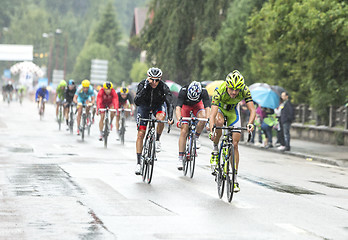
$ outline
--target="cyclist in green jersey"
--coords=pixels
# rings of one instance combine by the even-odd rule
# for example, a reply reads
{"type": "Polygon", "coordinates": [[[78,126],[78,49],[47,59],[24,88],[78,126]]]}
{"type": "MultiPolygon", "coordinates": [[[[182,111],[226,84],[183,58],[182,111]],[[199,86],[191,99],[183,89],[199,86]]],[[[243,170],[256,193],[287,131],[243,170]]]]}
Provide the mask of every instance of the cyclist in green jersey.
{"type": "MultiPolygon", "coordinates": [[[[210,117],[210,138],[214,143],[214,148],[211,157],[211,163],[214,175],[218,157],[218,144],[223,131],[219,130],[215,130],[215,135],[212,134],[214,125],[219,126],[223,126],[226,116],[227,122],[227,126],[241,127],[239,104],[244,98],[247,107],[250,112],[249,120],[247,126],[249,134],[254,130],[254,123],[256,112],[249,88],[245,85],[243,77],[238,70],[235,70],[228,74],[225,81],[216,89],[212,98],[212,103],[210,117]]],[[[235,152],[236,166],[236,172],[238,171],[239,159],[238,144],[241,136],[241,132],[233,132],[233,143],[235,152]]],[[[240,189],[236,178],[234,191],[238,192],[240,189]]]]}
{"type": "Polygon", "coordinates": [[[56,89],[56,119],[58,119],[58,115],[59,105],[61,103],[63,103],[65,96],[65,90],[67,86],[67,84],[65,80],[61,80],[59,84],[56,89]]]}

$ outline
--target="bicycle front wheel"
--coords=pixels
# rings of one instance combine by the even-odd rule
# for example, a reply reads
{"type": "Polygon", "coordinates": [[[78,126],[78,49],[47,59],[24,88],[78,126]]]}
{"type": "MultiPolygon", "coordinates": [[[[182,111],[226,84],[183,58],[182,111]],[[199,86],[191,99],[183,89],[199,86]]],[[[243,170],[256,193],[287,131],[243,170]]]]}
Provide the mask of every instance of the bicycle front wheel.
{"type": "Polygon", "coordinates": [[[143,181],[145,182],[146,177],[147,173],[148,159],[149,143],[149,136],[146,136],[144,146],[143,144],[143,148],[141,160],[141,173],[143,181]]]}
{"type": "Polygon", "coordinates": [[[194,134],[191,139],[190,150],[190,159],[189,163],[190,173],[190,178],[193,178],[195,167],[196,151],[196,140],[194,134]]]}
{"type": "Polygon", "coordinates": [[[74,122],[73,113],[71,109],[70,116],[70,123],[69,121],[70,134],[73,134],[73,130],[74,122]]]}
{"type": "Polygon", "coordinates": [[[62,116],[62,106],[59,106],[58,122],[59,128],[59,132],[61,130],[62,116]]]}
{"type": "Polygon", "coordinates": [[[81,134],[81,138],[83,142],[84,140],[84,135],[86,124],[86,116],[87,115],[83,114],[82,119],[82,123],[81,134]]]}
{"type": "Polygon", "coordinates": [[[121,118],[121,122],[120,135],[121,144],[124,144],[125,132],[125,119],[123,118],[121,118]]]}
{"type": "Polygon", "coordinates": [[[109,123],[108,118],[105,118],[104,129],[103,136],[104,134],[103,139],[104,137],[104,147],[107,148],[107,144],[109,132],[109,123]]]}
{"type": "Polygon", "coordinates": [[[155,158],[155,143],[154,136],[152,136],[149,143],[149,149],[150,149],[148,153],[148,158],[147,175],[147,183],[150,184],[152,179],[153,173],[154,164],[155,158]]]}
{"type": "Polygon", "coordinates": [[[229,154],[230,157],[229,158],[230,160],[226,162],[227,166],[226,173],[226,180],[227,184],[226,188],[227,194],[227,198],[228,202],[231,202],[233,197],[234,190],[235,176],[236,171],[235,167],[235,163],[234,150],[233,145],[230,149],[229,154]]]}
{"type": "Polygon", "coordinates": [[[224,168],[223,168],[226,156],[225,155],[223,149],[223,147],[225,143],[226,142],[222,141],[220,148],[219,154],[217,167],[216,180],[218,192],[218,195],[220,199],[223,197],[224,188],[225,184],[225,179],[224,168]]]}

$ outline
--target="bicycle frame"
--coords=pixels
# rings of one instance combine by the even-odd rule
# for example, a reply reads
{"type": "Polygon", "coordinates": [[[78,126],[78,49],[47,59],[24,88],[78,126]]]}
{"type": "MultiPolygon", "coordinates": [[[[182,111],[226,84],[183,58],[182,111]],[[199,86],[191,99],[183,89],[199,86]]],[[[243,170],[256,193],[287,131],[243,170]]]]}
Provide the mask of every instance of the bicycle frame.
{"type": "MultiPolygon", "coordinates": [[[[227,200],[231,203],[233,196],[236,171],[233,140],[233,132],[238,132],[241,130],[247,130],[247,128],[241,127],[228,126],[218,127],[214,126],[214,135],[216,129],[225,130],[223,136],[219,151],[218,163],[217,168],[216,179],[218,190],[219,197],[222,199],[225,182],[225,180],[227,184],[226,188],[227,196],[227,200]]],[[[250,141],[251,134],[249,133],[248,141],[250,141]]]]}
{"type": "Polygon", "coordinates": [[[99,113],[103,112],[105,113],[104,122],[103,138],[104,140],[104,147],[107,148],[107,141],[109,133],[110,126],[109,123],[110,125],[109,118],[109,112],[116,112],[116,110],[114,109],[109,109],[108,107],[106,108],[101,108],[97,111],[99,111],[99,113]]]}
{"type": "MultiPolygon", "coordinates": [[[[167,123],[167,121],[163,121],[153,118],[152,112],[150,112],[149,117],[150,118],[146,119],[141,118],[138,120],[148,122],[148,128],[147,132],[145,136],[145,142],[143,146],[141,165],[141,173],[144,183],[146,179],[146,181],[149,185],[151,183],[153,172],[154,165],[154,161],[156,161],[155,140],[155,134],[156,132],[155,123],[167,123]]],[[[168,131],[169,133],[170,131],[170,126],[169,124],[168,131]]]]}
{"type": "Polygon", "coordinates": [[[120,117],[121,125],[119,130],[120,132],[119,131],[120,136],[121,144],[124,144],[124,138],[126,129],[125,122],[126,117],[125,116],[125,112],[131,112],[131,110],[129,109],[125,109],[122,107],[123,108],[119,108],[118,110],[120,113],[120,117]]]}
{"type": "Polygon", "coordinates": [[[192,111],[191,113],[191,117],[183,117],[179,120],[182,121],[189,121],[189,131],[186,138],[186,144],[185,155],[183,159],[183,173],[185,177],[189,168],[190,170],[190,177],[193,178],[195,166],[196,152],[196,139],[195,135],[196,131],[196,127],[199,121],[208,121],[208,119],[204,118],[198,118],[194,116],[192,116],[192,111]]]}

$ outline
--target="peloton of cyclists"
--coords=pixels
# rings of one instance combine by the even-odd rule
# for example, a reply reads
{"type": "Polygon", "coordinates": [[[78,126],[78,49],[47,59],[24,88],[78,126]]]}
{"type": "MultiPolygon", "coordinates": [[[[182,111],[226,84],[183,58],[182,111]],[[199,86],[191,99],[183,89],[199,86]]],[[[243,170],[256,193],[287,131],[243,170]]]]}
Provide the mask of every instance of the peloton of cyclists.
{"type": "MultiPolygon", "coordinates": [[[[119,103],[118,109],[119,108],[130,109],[132,112],[133,114],[134,110],[134,101],[132,96],[128,88],[124,87],[123,86],[120,90],[120,92],[117,92],[119,103]]],[[[118,112],[116,116],[116,130],[119,135],[119,126],[120,116],[120,112],[118,112]]]]}
{"type": "Polygon", "coordinates": [[[77,135],[80,135],[80,126],[82,111],[82,106],[85,105],[86,107],[86,112],[88,115],[90,107],[94,104],[95,100],[94,92],[89,80],[85,79],[81,83],[78,87],[74,96],[73,100],[76,105],[77,103],[77,109],[78,113],[77,120],[77,135]]]}
{"type": "MultiPolygon", "coordinates": [[[[193,115],[199,118],[208,118],[210,114],[210,107],[211,105],[209,96],[207,90],[201,86],[201,83],[194,81],[191,84],[183,86],[180,91],[178,97],[176,109],[177,127],[181,129],[179,140],[179,156],[177,166],[178,170],[182,170],[182,163],[185,152],[186,138],[189,130],[188,127],[188,121],[184,121],[180,122],[181,117],[191,117],[190,113],[192,110],[193,115]]],[[[197,125],[196,132],[196,148],[199,149],[201,144],[200,145],[199,137],[206,123],[207,122],[199,121],[197,125]]]]}
{"type": "MultiPolygon", "coordinates": [[[[173,124],[173,116],[172,95],[170,91],[168,86],[161,80],[162,76],[162,72],[160,68],[151,67],[147,72],[147,78],[139,83],[137,88],[137,92],[134,101],[138,108],[137,120],[138,130],[136,144],[137,163],[136,167],[135,174],[140,175],[141,173],[141,156],[143,145],[143,141],[145,134],[147,125],[147,121],[141,121],[140,118],[144,118],[145,119],[149,118],[150,110],[153,114],[157,120],[165,120],[166,114],[167,112],[168,116],[168,124],[173,124]]],[[[160,137],[163,131],[164,123],[158,123],[156,131],[156,152],[159,152],[161,150],[160,141],[160,137]]]]}
{"type": "Polygon", "coordinates": [[[71,104],[73,104],[73,102],[74,96],[76,92],[76,88],[75,81],[72,79],[71,78],[68,82],[68,86],[65,91],[64,98],[65,96],[64,109],[64,115],[66,120],[67,130],[69,130],[69,113],[71,104]]]}
{"type": "MultiPolygon", "coordinates": [[[[211,162],[213,174],[215,173],[218,155],[218,146],[219,140],[222,134],[222,130],[216,130],[214,135],[212,134],[214,125],[219,126],[223,126],[225,116],[227,119],[227,126],[241,127],[240,112],[239,105],[238,103],[244,99],[247,107],[250,112],[250,114],[247,126],[249,134],[254,130],[254,123],[256,112],[249,88],[245,85],[243,77],[238,70],[235,70],[228,74],[225,81],[215,90],[212,100],[212,106],[209,120],[210,122],[210,138],[214,143],[213,151],[211,157],[211,162]]],[[[235,152],[236,166],[236,172],[238,172],[239,158],[238,145],[241,135],[240,131],[233,133],[233,143],[235,152]]],[[[237,175],[236,173],[235,188],[235,192],[240,191],[239,184],[237,181],[237,175]]]]}
{"type": "MultiPolygon", "coordinates": [[[[118,96],[111,82],[104,82],[103,86],[104,87],[99,90],[97,97],[97,107],[96,112],[97,110],[97,116],[99,113],[99,109],[102,108],[117,109],[115,108],[119,105],[118,101],[118,96]]],[[[104,124],[105,112],[103,111],[101,112],[100,113],[100,118],[99,125],[100,135],[99,140],[102,141],[103,139],[103,130],[104,124]]],[[[110,115],[110,129],[112,132],[112,122],[116,113],[117,112],[111,112],[110,115]]]]}

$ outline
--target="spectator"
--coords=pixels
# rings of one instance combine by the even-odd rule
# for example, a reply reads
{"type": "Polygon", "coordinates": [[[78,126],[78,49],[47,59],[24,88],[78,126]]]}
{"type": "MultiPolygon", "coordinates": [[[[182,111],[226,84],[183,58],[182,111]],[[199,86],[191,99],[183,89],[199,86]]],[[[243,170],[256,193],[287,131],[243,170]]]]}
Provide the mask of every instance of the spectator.
{"type": "MultiPolygon", "coordinates": [[[[258,137],[258,141],[261,146],[262,142],[262,138],[261,123],[263,122],[263,118],[267,115],[266,114],[263,109],[262,109],[260,105],[258,105],[255,101],[254,103],[256,110],[256,117],[254,123],[255,127],[257,131],[258,137]]],[[[254,143],[255,139],[256,131],[253,131],[252,136],[250,142],[253,143],[254,143]]]]}
{"type": "Polygon", "coordinates": [[[272,142],[272,136],[273,136],[272,132],[273,126],[277,124],[276,114],[274,114],[274,110],[273,109],[265,108],[266,116],[261,124],[261,128],[264,133],[265,133],[267,141],[264,144],[265,148],[271,148],[273,147],[272,142]]]}
{"type": "Polygon", "coordinates": [[[281,98],[281,102],[278,108],[274,109],[274,111],[276,115],[277,121],[278,119],[278,124],[274,126],[274,127],[277,132],[277,138],[276,147],[283,146],[285,145],[284,141],[284,137],[283,130],[281,127],[280,123],[281,109],[282,109],[284,105],[282,100],[281,98]]]}
{"type": "Polygon", "coordinates": [[[281,97],[283,101],[284,105],[284,106],[281,111],[281,119],[280,117],[281,125],[282,130],[283,128],[284,138],[284,146],[281,146],[277,149],[284,151],[290,151],[290,130],[291,124],[294,119],[294,112],[293,107],[290,101],[289,96],[287,92],[282,92],[281,97]]]}

